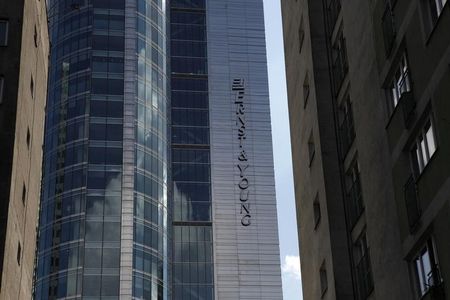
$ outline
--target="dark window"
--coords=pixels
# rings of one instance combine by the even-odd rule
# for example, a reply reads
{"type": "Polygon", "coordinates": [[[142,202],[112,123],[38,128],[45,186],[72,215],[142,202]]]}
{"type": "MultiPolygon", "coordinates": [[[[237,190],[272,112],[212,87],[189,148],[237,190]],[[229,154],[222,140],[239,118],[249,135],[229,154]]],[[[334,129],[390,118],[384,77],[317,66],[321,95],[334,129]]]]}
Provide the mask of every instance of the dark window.
{"type": "Polygon", "coordinates": [[[356,275],[358,299],[367,299],[373,289],[373,281],[369,251],[365,232],[363,232],[354,244],[354,249],[353,254],[355,262],[355,271],[356,275]]]}
{"type": "Polygon", "coordinates": [[[30,81],[30,89],[31,97],[34,98],[34,83],[33,76],[31,76],[30,81]]]}
{"type": "Polygon", "coordinates": [[[21,262],[21,245],[19,241],[18,245],[17,254],[17,262],[20,266],[21,262]]]}
{"type": "Polygon", "coordinates": [[[305,36],[304,21],[303,16],[302,16],[300,21],[299,32],[298,30],[299,40],[299,52],[301,52],[305,36]]]}
{"type": "Polygon", "coordinates": [[[341,9],[341,5],[340,0],[326,0],[326,20],[328,35],[331,36],[337,20],[341,9]]]}
{"type": "Polygon", "coordinates": [[[318,193],[315,199],[313,204],[314,216],[314,228],[316,229],[318,226],[320,222],[321,218],[321,210],[320,205],[319,196],[318,193]]]}
{"type": "Polygon", "coordinates": [[[0,104],[4,103],[3,102],[4,88],[4,76],[2,75],[0,75],[0,104]]]}
{"type": "Polygon", "coordinates": [[[321,267],[320,268],[319,272],[320,282],[321,293],[322,297],[323,297],[327,290],[328,286],[327,272],[326,269],[325,262],[323,262],[321,267]]]}
{"type": "Polygon", "coordinates": [[[361,187],[360,178],[359,165],[356,159],[352,164],[346,175],[347,203],[346,205],[347,209],[347,214],[349,218],[351,224],[349,225],[354,226],[358,220],[364,209],[361,187]]]}
{"type": "Polygon", "coordinates": [[[343,35],[342,28],[341,28],[337,36],[336,41],[333,46],[332,51],[332,67],[334,87],[334,91],[336,95],[337,95],[348,71],[348,62],[346,45],[346,41],[343,35]]]}
{"type": "Polygon", "coordinates": [[[352,106],[349,95],[347,94],[341,104],[339,108],[339,129],[341,141],[341,151],[343,156],[342,159],[344,159],[352,144],[355,138],[355,133],[352,106]]]}
{"type": "Polygon", "coordinates": [[[396,32],[394,20],[394,16],[392,6],[392,0],[385,0],[385,9],[384,14],[382,18],[382,22],[383,32],[384,42],[386,54],[388,57],[392,49],[396,36],[396,32]]]}
{"type": "Polygon", "coordinates": [[[430,12],[432,23],[433,21],[433,24],[437,22],[438,19],[442,13],[445,6],[447,2],[447,0],[426,0],[426,1],[428,4],[430,12]]]}
{"type": "Polygon", "coordinates": [[[7,46],[8,44],[8,33],[9,25],[8,20],[0,20],[0,46],[7,46]]]}
{"type": "Polygon", "coordinates": [[[22,203],[25,204],[26,198],[26,187],[25,183],[23,183],[22,194],[22,203]]]}
{"type": "Polygon", "coordinates": [[[309,98],[310,92],[310,90],[309,75],[307,74],[306,73],[303,85],[303,90],[304,108],[305,108],[307,104],[309,98]]]}
{"type": "Polygon", "coordinates": [[[314,136],[312,131],[311,133],[308,142],[308,147],[309,161],[309,165],[310,167],[315,156],[315,151],[314,136]]]}
{"type": "Polygon", "coordinates": [[[27,128],[26,142],[28,149],[30,148],[31,138],[31,134],[29,128],[27,128]]]}
{"type": "Polygon", "coordinates": [[[38,35],[36,26],[34,26],[34,34],[33,36],[34,40],[34,44],[36,48],[38,45],[38,35]]]}

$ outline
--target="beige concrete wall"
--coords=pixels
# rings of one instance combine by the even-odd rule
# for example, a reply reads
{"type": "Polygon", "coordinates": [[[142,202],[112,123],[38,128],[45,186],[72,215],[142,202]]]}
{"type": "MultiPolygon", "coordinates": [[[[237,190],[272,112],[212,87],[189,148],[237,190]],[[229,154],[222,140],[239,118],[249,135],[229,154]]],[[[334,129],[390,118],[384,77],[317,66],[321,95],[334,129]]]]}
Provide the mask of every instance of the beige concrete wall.
{"type": "Polygon", "coordinates": [[[11,188],[8,215],[2,280],[0,294],[0,299],[10,300],[15,299],[31,299],[36,239],[36,230],[39,208],[44,122],[44,112],[47,90],[47,79],[49,44],[48,39],[45,0],[26,0],[24,7],[22,37],[22,45],[20,55],[20,68],[18,92],[13,164],[11,178],[11,188]],[[24,184],[26,188],[25,198],[22,202],[23,188],[24,184]],[[30,133],[29,145],[27,145],[27,133],[28,129],[30,133]],[[34,92],[31,88],[31,77],[34,82],[34,92]],[[19,243],[21,248],[20,258],[18,256],[18,251],[19,243]],[[35,43],[35,26],[37,37],[37,47],[35,43]]]}

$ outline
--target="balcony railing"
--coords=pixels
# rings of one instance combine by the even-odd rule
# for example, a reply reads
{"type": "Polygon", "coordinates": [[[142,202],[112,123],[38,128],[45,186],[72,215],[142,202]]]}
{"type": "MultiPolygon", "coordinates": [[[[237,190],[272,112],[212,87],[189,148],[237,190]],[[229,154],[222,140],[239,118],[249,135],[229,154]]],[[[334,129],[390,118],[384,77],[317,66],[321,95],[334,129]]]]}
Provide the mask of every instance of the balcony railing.
{"type": "Polygon", "coordinates": [[[404,187],[404,191],[405,203],[407,211],[408,221],[411,232],[414,232],[417,228],[419,224],[420,220],[421,214],[418,198],[416,184],[414,179],[411,175],[404,187]]]}

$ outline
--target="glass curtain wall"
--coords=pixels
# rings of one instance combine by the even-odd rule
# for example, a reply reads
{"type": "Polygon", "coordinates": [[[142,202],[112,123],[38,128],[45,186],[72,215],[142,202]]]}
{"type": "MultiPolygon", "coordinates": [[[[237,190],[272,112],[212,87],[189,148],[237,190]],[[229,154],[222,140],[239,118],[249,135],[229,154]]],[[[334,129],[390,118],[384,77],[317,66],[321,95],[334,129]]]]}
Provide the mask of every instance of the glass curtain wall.
{"type": "Polygon", "coordinates": [[[213,261],[210,168],[207,57],[206,20],[205,0],[172,0],[171,5],[171,97],[172,104],[171,109],[172,158],[173,204],[173,278],[172,283],[173,299],[182,300],[214,300],[213,277],[213,261]]]}
{"type": "Polygon", "coordinates": [[[139,299],[167,299],[167,262],[166,258],[167,248],[167,156],[166,39],[165,0],[50,0],[48,5],[51,45],[49,88],[45,132],[43,174],[34,294],[35,299],[119,299],[123,155],[123,134],[131,134],[136,141],[135,190],[135,197],[133,277],[134,292],[139,299]],[[126,133],[123,129],[124,111],[125,9],[131,2],[135,3],[137,25],[136,53],[132,59],[136,61],[136,132],[126,133]]]}
{"type": "Polygon", "coordinates": [[[168,210],[167,191],[168,173],[167,175],[169,143],[167,138],[168,122],[167,72],[166,1],[162,0],[137,0],[137,11],[136,20],[137,32],[136,49],[137,63],[136,132],[136,156],[134,203],[134,232],[133,255],[133,299],[168,299],[169,290],[167,284],[169,275],[168,234],[168,210]]]}

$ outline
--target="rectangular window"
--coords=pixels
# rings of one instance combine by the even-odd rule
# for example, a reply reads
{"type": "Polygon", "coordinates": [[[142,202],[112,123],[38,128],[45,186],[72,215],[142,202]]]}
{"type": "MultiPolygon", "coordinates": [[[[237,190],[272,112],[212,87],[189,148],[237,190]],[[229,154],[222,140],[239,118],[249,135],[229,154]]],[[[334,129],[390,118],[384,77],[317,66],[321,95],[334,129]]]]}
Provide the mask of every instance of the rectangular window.
{"type": "Polygon", "coordinates": [[[7,46],[8,42],[8,33],[9,25],[8,20],[0,20],[0,46],[7,46]]]}
{"type": "Polygon", "coordinates": [[[302,15],[300,22],[300,25],[298,33],[299,35],[299,53],[301,53],[302,48],[305,36],[304,24],[304,20],[302,15]]]}
{"type": "Polygon", "coordinates": [[[314,214],[314,221],[315,225],[314,228],[316,229],[318,226],[320,222],[321,218],[321,210],[320,206],[319,195],[317,194],[313,204],[314,214]]]}
{"type": "Polygon", "coordinates": [[[367,240],[365,231],[363,232],[354,244],[354,252],[353,250],[355,272],[356,274],[358,299],[366,299],[370,294],[373,289],[373,281],[369,251],[367,240]]]}
{"type": "Polygon", "coordinates": [[[446,5],[447,1],[448,0],[427,0],[430,7],[431,18],[434,24],[442,13],[445,5],[446,5]]]}
{"type": "Polygon", "coordinates": [[[332,49],[332,71],[333,75],[334,91],[336,95],[337,95],[343,82],[348,71],[348,61],[346,45],[346,40],[343,35],[342,28],[340,28],[338,35],[332,49]]]}
{"type": "Polygon", "coordinates": [[[315,155],[315,149],[314,136],[312,131],[311,133],[308,141],[308,145],[309,161],[309,166],[311,166],[313,160],[315,155]]]}
{"type": "Polygon", "coordinates": [[[411,154],[415,173],[417,176],[421,174],[429,162],[431,158],[434,154],[437,148],[435,134],[431,117],[425,124],[425,125],[421,130],[418,135],[411,151],[411,154]]]}
{"type": "Polygon", "coordinates": [[[303,85],[303,91],[304,103],[304,107],[305,109],[309,98],[310,92],[309,76],[310,75],[306,74],[303,85]]]}
{"type": "Polygon", "coordinates": [[[419,293],[420,297],[421,296],[425,295],[428,291],[434,287],[439,285],[443,281],[440,275],[438,263],[433,241],[431,238],[425,244],[413,261],[419,293]]]}
{"type": "Polygon", "coordinates": [[[326,269],[325,262],[323,262],[319,272],[320,280],[321,293],[322,297],[323,297],[327,290],[328,286],[327,273],[326,269]]]}
{"type": "Polygon", "coordinates": [[[411,91],[411,82],[408,63],[405,52],[401,57],[401,58],[397,66],[393,77],[388,88],[388,106],[391,114],[398,104],[403,94],[411,91]]]}
{"type": "Polygon", "coordinates": [[[389,56],[393,47],[396,35],[396,32],[394,20],[394,16],[392,8],[391,0],[385,0],[385,9],[384,14],[382,18],[382,21],[383,33],[386,56],[389,56]]]}
{"type": "Polygon", "coordinates": [[[356,223],[362,213],[364,209],[360,179],[359,163],[356,159],[350,168],[347,172],[346,177],[347,199],[347,203],[346,207],[348,216],[350,220],[352,227],[356,223]]]}
{"type": "Polygon", "coordinates": [[[4,76],[0,75],[0,104],[4,103],[3,102],[4,86],[4,76]]]}
{"type": "Polygon", "coordinates": [[[21,262],[21,245],[19,241],[18,245],[17,254],[17,262],[20,266],[21,262]]]}
{"type": "Polygon", "coordinates": [[[355,138],[355,134],[353,117],[352,106],[348,93],[340,106],[339,111],[339,119],[340,125],[339,127],[341,142],[342,159],[344,159],[352,144],[355,138]]]}

